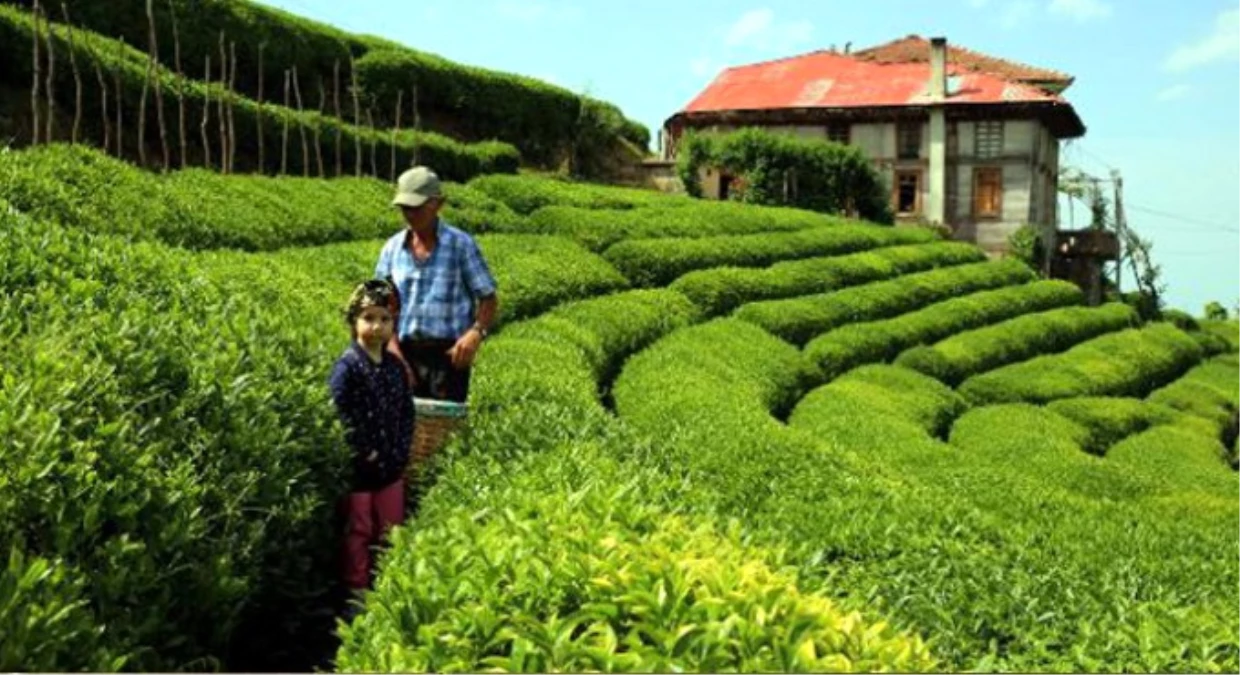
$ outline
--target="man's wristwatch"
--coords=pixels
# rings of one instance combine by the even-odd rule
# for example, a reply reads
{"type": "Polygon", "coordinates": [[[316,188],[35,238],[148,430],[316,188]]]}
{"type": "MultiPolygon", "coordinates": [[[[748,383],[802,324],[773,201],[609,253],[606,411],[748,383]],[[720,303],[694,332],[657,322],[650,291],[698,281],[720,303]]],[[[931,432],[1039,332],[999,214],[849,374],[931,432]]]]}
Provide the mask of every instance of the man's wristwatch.
{"type": "Polygon", "coordinates": [[[482,325],[478,323],[474,323],[471,327],[472,330],[476,330],[479,334],[481,339],[486,339],[489,333],[482,325]]]}

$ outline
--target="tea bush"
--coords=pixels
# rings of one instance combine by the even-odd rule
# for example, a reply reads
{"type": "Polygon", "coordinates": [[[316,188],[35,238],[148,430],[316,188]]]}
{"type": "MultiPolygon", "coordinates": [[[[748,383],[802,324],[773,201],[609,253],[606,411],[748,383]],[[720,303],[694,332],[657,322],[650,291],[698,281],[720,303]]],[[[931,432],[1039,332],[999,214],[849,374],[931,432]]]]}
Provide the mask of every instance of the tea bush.
{"type": "MultiPolygon", "coordinates": [[[[413,157],[436,168],[444,179],[463,181],[484,173],[515,173],[521,158],[515,146],[495,141],[466,144],[437,133],[407,130],[396,134],[385,129],[370,129],[313,111],[299,111],[264,101],[261,107],[255,100],[234,93],[231,97],[237,148],[235,170],[241,172],[276,173],[280,167],[284,123],[289,125],[288,173],[318,172],[317,155],[313,144],[316,132],[324,163],[334,168],[338,138],[342,165],[352,171],[360,154],[366,173],[370,173],[370,156],[385,158],[375,162],[378,170],[390,168],[390,152],[397,151],[397,169],[410,165],[413,157]],[[258,123],[264,127],[265,166],[258,166],[258,123]],[[310,165],[304,167],[298,140],[303,130],[308,140],[310,165]]],[[[74,28],[72,49],[65,25],[52,22],[52,39],[58,60],[72,52],[82,74],[83,93],[82,126],[86,138],[102,137],[99,81],[92,73],[95,67],[120,79],[123,116],[128,130],[124,153],[127,160],[138,161],[136,125],[148,63],[147,55],[124,43],[87,30],[74,28]]],[[[27,89],[32,77],[31,45],[34,31],[30,13],[5,4],[0,7],[0,55],[7,66],[0,75],[5,85],[27,89]]],[[[185,100],[187,130],[198,130],[202,122],[204,106],[213,101],[212,110],[227,93],[222,86],[175,75],[165,59],[156,69],[155,80],[162,93],[165,120],[178,120],[177,92],[181,92],[185,100]]],[[[53,89],[62,110],[75,106],[75,84],[69,67],[56,68],[53,89]]],[[[201,165],[205,157],[195,137],[186,153],[187,165],[201,165]]],[[[158,129],[155,97],[147,97],[147,130],[158,129]]],[[[153,134],[148,133],[147,160],[155,167],[157,152],[153,134]]],[[[182,166],[179,143],[169,140],[172,166],[182,166]]],[[[141,17],[142,37],[132,44],[146,44],[146,19],[141,17]]],[[[118,95],[109,81],[109,106],[115,105],[118,95]]],[[[218,167],[220,152],[216,147],[211,156],[218,167]]],[[[199,60],[190,67],[195,73],[203,62],[199,60]]],[[[215,46],[216,35],[212,32],[209,42],[215,46]]],[[[219,112],[211,112],[210,123],[219,112]]]]}
{"type": "Polygon", "coordinates": [[[0,434],[6,438],[6,452],[0,454],[0,537],[10,563],[24,569],[17,582],[29,590],[2,614],[25,618],[24,644],[5,640],[5,656],[31,660],[7,664],[11,670],[54,659],[54,670],[111,669],[252,668],[275,662],[308,663],[307,647],[294,637],[302,628],[323,624],[333,577],[334,502],[342,492],[347,458],[323,382],[324,342],[334,333],[320,324],[293,323],[288,317],[307,313],[292,288],[273,306],[251,303],[246,285],[218,286],[191,260],[168,264],[179,252],[151,244],[134,244],[19,216],[5,206],[0,244],[0,286],[9,300],[0,309],[5,369],[0,381],[0,434]],[[36,605],[53,593],[63,593],[59,614],[49,617],[36,605]],[[48,576],[33,584],[30,577],[45,563],[48,576]],[[262,625],[262,649],[250,636],[262,625]]]}
{"type": "Polygon", "coordinates": [[[1084,342],[1062,353],[1042,356],[970,377],[958,389],[974,404],[1022,401],[1044,403],[1060,398],[1103,395],[1140,397],[1178,377],[1203,358],[1202,348],[1190,336],[1172,325],[1160,323],[1109,334],[1084,342]]]}
{"type": "Polygon", "coordinates": [[[599,252],[622,240],[673,238],[698,238],[715,236],[795,231],[839,224],[845,221],[805,211],[772,208],[766,209],[746,208],[725,202],[704,201],[680,205],[635,206],[627,209],[595,209],[576,206],[545,206],[531,213],[527,225],[529,231],[566,236],[578,241],[591,250],[599,252]]]}
{"type": "Polygon", "coordinates": [[[935,436],[945,435],[953,420],[967,409],[967,404],[963,398],[946,386],[919,373],[903,368],[887,365],[868,365],[851,370],[830,383],[812,390],[798,402],[788,422],[792,426],[813,426],[815,420],[827,419],[837,411],[845,411],[851,408],[868,410],[867,416],[888,417],[914,424],[928,435],[935,436]]]}
{"type": "Polygon", "coordinates": [[[664,335],[699,320],[699,312],[683,295],[663,289],[629,291],[561,304],[536,318],[515,324],[505,329],[504,335],[564,346],[581,352],[599,382],[609,382],[618,370],[622,359],[637,352],[664,335]]]}
{"type": "Polygon", "coordinates": [[[676,206],[693,204],[692,199],[651,190],[611,186],[586,182],[578,182],[559,177],[534,174],[515,175],[483,175],[469,181],[468,185],[507,205],[518,214],[529,215],[541,208],[548,206],[565,206],[589,209],[628,209],[637,207],[676,206]]]}
{"type": "Polygon", "coordinates": [[[975,293],[925,306],[921,309],[884,320],[849,324],[817,337],[805,346],[805,353],[822,371],[825,378],[830,379],[860,364],[893,360],[903,349],[944,338],[971,328],[1029,313],[1081,302],[1084,298],[1078,287],[1070,282],[1051,280],[975,293]]]}
{"type": "MultiPolygon", "coordinates": [[[[243,175],[223,175],[198,168],[174,172],[164,176],[147,172],[85,146],[51,145],[0,154],[0,177],[6,186],[6,197],[17,208],[35,216],[102,233],[120,234],[136,240],[153,240],[193,249],[228,248],[256,251],[389,236],[404,226],[397,211],[390,206],[392,188],[383,182],[367,178],[324,179],[243,175]]],[[[519,218],[502,205],[463,185],[447,182],[444,219],[474,232],[509,227],[519,218]]]]}
{"type": "Polygon", "coordinates": [[[878,247],[928,242],[936,236],[927,230],[914,228],[881,228],[863,225],[842,225],[835,227],[819,228],[790,232],[698,238],[673,238],[654,240],[625,240],[610,247],[602,254],[638,287],[664,286],[687,272],[726,265],[745,267],[761,267],[785,260],[851,253],[878,247]]]}
{"type": "Polygon", "coordinates": [[[1207,422],[1194,416],[1181,413],[1169,407],[1134,398],[1104,397],[1079,397],[1055,400],[1047,404],[1046,408],[1085,427],[1089,433],[1089,438],[1082,442],[1082,449],[1093,454],[1104,455],[1111,446],[1128,437],[1154,426],[1171,425],[1208,437],[1217,437],[1217,431],[1207,422]]]}
{"type": "Polygon", "coordinates": [[[927,304],[952,298],[962,294],[1026,283],[1036,276],[1018,261],[1006,260],[962,265],[901,276],[890,280],[874,282],[837,291],[787,299],[755,302],[742,305],[733,313],[736,318],[755,324],[793,344],[804,344],[816,336],[852,322],[882,319],[917,309],[927,304]]]}
{"type": "Polygon", "coordinates": [[[669,287],[684,294],[711,316],[727,313],[744,303],[821,293],[916,272],[986,260],[984,255],[976,246],[958,242],[932,242],[932,243],[885,247],[847,255],[780,262],[766,268],[720,267],[690,272],[676,279],[669,287]]]}
{"type": "Polygon", "coordinates": [[[1061,351],[1078,343],[1112,332],[1139,325],[1139,319],[1134,309],[1124,303],[1109,303],[1096,308],[1065,307],[1018,316],[990,326],[963,331],[945,338],[932,345],[909,348],[896,358],[895,363],[914,369],[954,386],[970,376],[1010,363],[1026,360],[1039,355],[1061,351]]]}

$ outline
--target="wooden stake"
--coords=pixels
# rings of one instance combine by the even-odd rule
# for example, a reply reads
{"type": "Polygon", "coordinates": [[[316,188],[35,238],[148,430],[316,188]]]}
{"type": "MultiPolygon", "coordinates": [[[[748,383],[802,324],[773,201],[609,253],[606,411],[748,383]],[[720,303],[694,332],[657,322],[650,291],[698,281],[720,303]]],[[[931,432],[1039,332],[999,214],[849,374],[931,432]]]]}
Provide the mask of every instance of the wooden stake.
{"type": "Polygon", "coordinates": [[[349,57],[350,65],[350,89],[352,94],[354,114],[353,116],[354,132],[355,176],[359,178],[362,174],[362,161],[361,138],[360,133],[362,124],[360,118],[360,92],[357,84],[355,66],[355,62],[350,51],[349,57]]]}
{"type": "Polygon", "coordinates": [[[259,173],[265,173],[265,154],[263,120],[264,72],[264,58],[265,42],[259,43],[258,60],[258,83],[257,98],[256,121],[256,128],[258,148],[258,169],[259,173]]]}
{"type": "Polygon", "coordinates": [[[397,175],[396,170],[397,145],[400,127],[402,108],[403,90],[399,90],[397,99],[394,118],[394,127],[391,136],[391,141],[390,170],[389,175],[394,180],[397,175]]]}
{"type": "Polygon", "coordinates": [[[287,170],[287,151],[289,116],[290,76],[290,72],[287,68],[284,72],[284,101],[283,120],[282,143],[280,170],[280,175],[285,175],[287,170]]]}
{"type": "Polygon", "coordinates": [[[44,21],[47,34],[46,42],[48,67],[45,85],[45,91],[47,103],[47,112],[45,132],[45,142],[50,143],[54,141],[55,116],[54,85],[55,64],[54,37],[48,14],[41,11],[41,15],[44,21]]]}
{"type": "Polygon", "coordinates": [[[116,143],[117,157],[123,157],[123,95],[119,64],[122,63],[124,45],[118,36],[116,39],[116,48],[117,46],[116,63],[112,70],[116,101],[116,132],[117,138],[116,143]]]}
{"type": "Polygon", "coordinates": [[[41,38],[41,25],[39,19],[40,6],[39,0],[35,0],[32,8],[33,28],[33,61],[33,76],[31,92],[32,137],[31,146],[39,144],[41,127],[40,122],[40,103],[39,99],[41,67],[39,43],[41,38]]]}
{"type": "Polygon", "coordinates": [[[293,87],[298,113],[298,128],[301,142],[302,152],[302,159],[303,177],[308,177],[310,166],[309,148],[306,131],[306,127],[303,104],[299,83],[299,78],[296,65],[292,67],[292,77],[293,87]]]}
{"type": "Polygon", "coordinates": [[[236,74],[237,64],[235,42],[231,40],[229,44],[230,61],[227,93],[228,163],[228,173],[234,173],[237,147],[237,140],[235,118],[234,114],[236,97],[236,74]]]}
{"type": "Polygon", "coordinates": [[[339,71],[340,63],[338,58],[334,61],[333,74],[334,100],[335,118],[336,122],[335,129],[334,147],[335,161],[335,174],[338,178],[342,173],[342,165],[341,146],[343,123],[340,98],[340,84],[339,71]]]}
{"type": "Polygon", "coordinates": [[[171,19],[174,43],[174,65],[178,84],[177,88],[178,106],[178,122],[180,153],[180,168],[186,168],[188,161],[185,98],[185,88],[186,78],[182,66],[178,24],[173,0],[168,0],[168,6],[171,19]]]}
{"type": "Polygon", "coordinates": [[[155,94],[155,100],[157,111],[157,119],[162,156],[162,168],[165,172],[170,169],[170,156],[167,137],[162,96],[162,78],[157,77],[158,53],[155,18],[154,17],[153,0],[146,0],[146,7],[149,29],[149,72],[155,94]]]}
{"type": "Polygon", "coordinates": [[[88,40],[85,44],[93,65],[102,99],[101,104],[101,117],[103,132],[102,150],[107,153],[111,142],[111,124],[109,116],[108,85],[101,66],[99,57],[92,44],[88,40]]]}
{"type": "Polygon", "coordinates": [[[326,102],[326,92],[322,76],[318,81],[319,100],[315,122],[313,128],[314,147],[316,156],[318,175],[321,179],[325,177],[325,170],[320,131],[326,102]]]}
{"type": "Polygon", "coordinates": [[[70,61],[75,83],[75,105],[74,120],[71,135],[71,144],[77,144],[80,130],[83,104],[83,83],[76,62],[74,32],[66,2],[62,1],[61,6],[64,17],[68,35],[70,61]]]}
{"type": "Polygon", "coordinates": [[[204,153],[204,166],[210,170],[212,167],[210,137],[208,130],[210,118],[211,104],[211,91],[209,85],[211,81],[211,55],[207,54],[205,58],[205,72],[203,82],[208,84],[204,89],[204,102],[202,119],[200,125],[200,130],[204,153]]]}
{"type": "Polygon", "coordinates": [[[373,113],[373,106],[368,104],[367,111],[367,125],[370,131],[370,172],[372,177],[378,177],[376,152],[377,148],[377,140],[378,134],[374,124],[373,113]]]}
{"type": "Polygon", "coordinates": [[[420,157],[420,140],[418,136],[421,130],[419,109],[418,104],[418,90],[416,85],[412,86],[412,98],[413,116],[414,120],[413,127],[414,133],[412,136],[412,166],[420,165],[419,155],[420,157]]]}
{"type": "Polygon", "coordinates": [[[228,62],[224,33],[220,31],[218,37],[218,45],[220,68],[219,84],[221,89],[217,103],[217,112],[219,119],[218,129],[220,153],[220,169],[223,174],[229,174],[228,159],[228,139],[227,132],[226,98],[228,62]]]}

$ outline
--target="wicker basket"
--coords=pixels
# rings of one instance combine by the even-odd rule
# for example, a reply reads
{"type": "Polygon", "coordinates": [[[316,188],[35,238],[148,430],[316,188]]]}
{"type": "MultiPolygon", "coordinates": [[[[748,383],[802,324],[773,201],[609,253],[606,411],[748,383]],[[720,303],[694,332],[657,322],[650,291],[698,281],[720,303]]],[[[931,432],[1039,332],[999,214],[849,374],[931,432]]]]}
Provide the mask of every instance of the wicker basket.
{"type": "Polygon", "coordinates": [[[432,456],[445,444],[452,433],[467,422],[468,408],[466,404],[450,401],[414,397],[414,403],[416,416],[409,471],[416,476],[422,472],[432,456]]]}

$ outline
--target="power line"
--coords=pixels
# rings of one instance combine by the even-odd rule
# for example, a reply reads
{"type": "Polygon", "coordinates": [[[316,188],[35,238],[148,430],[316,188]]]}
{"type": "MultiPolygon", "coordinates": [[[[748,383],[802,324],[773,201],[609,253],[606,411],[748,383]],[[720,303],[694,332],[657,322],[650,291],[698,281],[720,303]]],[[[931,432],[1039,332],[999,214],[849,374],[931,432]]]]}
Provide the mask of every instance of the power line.
{"type": "Polygon", "coordinates": [[[1196,229],[1191,231],[1224,231],[1234,233],[1240,233],[1240,228],[1225,225],[1159,210],[1135,204],[1129,203],[1128,208],[1151,215],[1158,216],[1190,224],[1201,226],[1201,229],[1196,229]]]}

